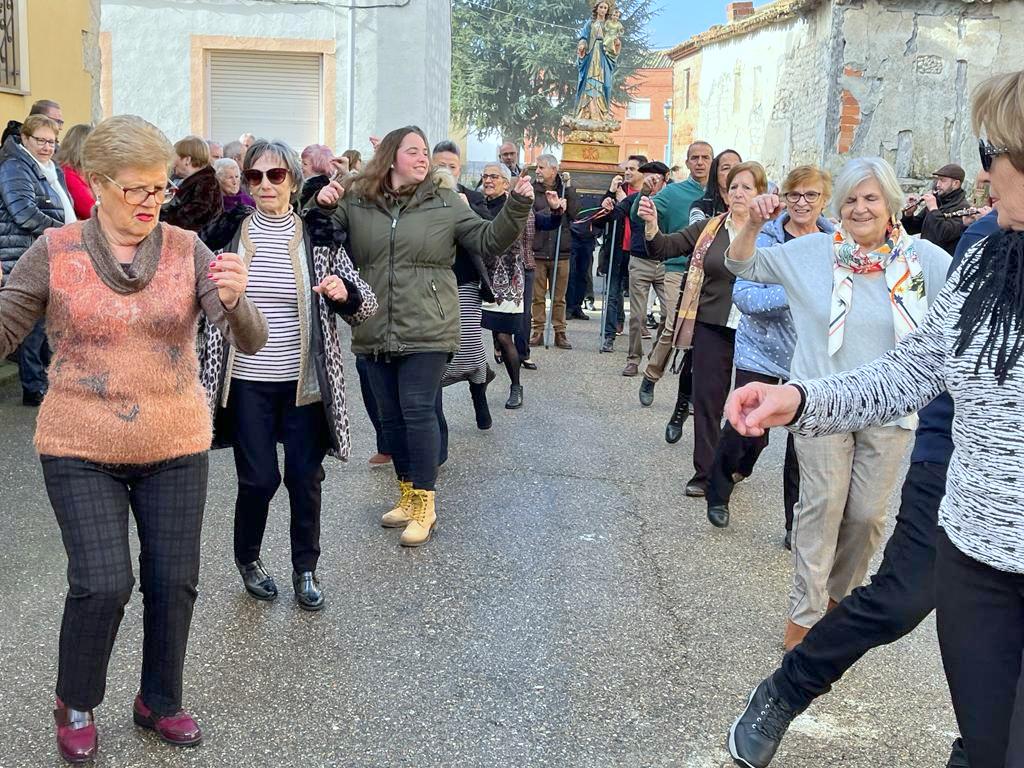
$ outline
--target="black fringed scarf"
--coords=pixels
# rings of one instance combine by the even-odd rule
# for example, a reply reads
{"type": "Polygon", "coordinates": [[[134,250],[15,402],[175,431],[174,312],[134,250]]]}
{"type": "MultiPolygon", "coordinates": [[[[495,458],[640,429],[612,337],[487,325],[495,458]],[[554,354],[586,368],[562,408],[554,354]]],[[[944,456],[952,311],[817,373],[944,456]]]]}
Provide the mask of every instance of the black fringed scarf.
{"type": "Polygon", "coordinates": [[[979,373],[983,365],[993,370],[999,385],[1003,384],[1024,353],[1024,232],[1000,230],[985,241],[979,258],[963,269],[956,289],[967,294],[955,327],[960,332],[954,354],[961,355],[978,335],[987,333],[975,367],[975,374],[979,373]]]}

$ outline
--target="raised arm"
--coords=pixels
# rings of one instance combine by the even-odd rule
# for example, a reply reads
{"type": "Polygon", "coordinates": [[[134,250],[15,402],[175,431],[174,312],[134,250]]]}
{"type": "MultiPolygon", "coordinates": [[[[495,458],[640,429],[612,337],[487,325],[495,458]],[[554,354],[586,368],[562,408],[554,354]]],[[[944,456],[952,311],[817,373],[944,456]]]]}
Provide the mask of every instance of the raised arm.
{"type": "Polygon", "coordinates": [[[46,312],[49,288],[48,244],[45,236],[38,238],[20,257],[11,273],[6,277],[0,290],[0,358],[6,357],[14,351],[46,312]]]}
{"type": "MultiPolygon", "coordinates": [[[[203,311],[224,337],[225,341],[246,354],[255,354],[265,345],[268,335],[267,322],[262,313],[244,293],[244,276],[242,286],[242,292],[234,306],[228,309],[222,301],[218,284],[211,276],[211,265],[218,259],[197,237],[195,244],[196,297],[203,311]]],[[[232,262],[241,260],[235,254],[220,254],[221,261],[225,258],[232,262]]]]}
{"type": "Polygon", "coordinates": [[[485,221],[469,208],[465,206],[457,210],[454,232],[457,243],[472,252],[481,256],[489,252],[501,253],[508,249],[522,233],[533,201],[533,189],[527,176],[519,179],[514,190],[494,221],[485,221]]]}

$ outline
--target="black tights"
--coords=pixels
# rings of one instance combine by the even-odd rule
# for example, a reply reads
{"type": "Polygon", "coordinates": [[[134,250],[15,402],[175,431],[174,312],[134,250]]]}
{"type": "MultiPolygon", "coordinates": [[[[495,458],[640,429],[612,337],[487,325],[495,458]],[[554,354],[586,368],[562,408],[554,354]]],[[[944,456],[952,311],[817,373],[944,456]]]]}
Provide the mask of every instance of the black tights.
{"type": "Polygon", "coordinates": [[[512,385],[517,387],[520,383],[521,360],[512,335],[505,333],[493,333],[493,337],[494,345],[500,349],[501,356],[512,385]]]}

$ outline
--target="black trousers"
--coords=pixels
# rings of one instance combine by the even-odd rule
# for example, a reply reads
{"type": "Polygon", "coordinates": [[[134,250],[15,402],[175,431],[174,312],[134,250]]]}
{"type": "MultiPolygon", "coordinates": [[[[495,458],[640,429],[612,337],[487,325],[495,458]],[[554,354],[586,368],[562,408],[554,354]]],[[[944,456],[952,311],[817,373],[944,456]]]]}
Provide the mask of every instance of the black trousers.
{"type": "Polygon", "coordinates": [[[140,692],[146,705],[159,715],[170,715],[181,709],[184,660],[199,577],[201,530],[207,490],[208,456],[202,453],[150,465],[102,465],[76,458],[41,457],[45,485],[59,525],[68,560],[68,592],[61,626],[56,693],[69,708],[91,710],[103,701],[109,660],[117,632],[134,585],[129,538],[128,509],[134,514],[141,547],[139,558],[140,590],[143,595],[143,649],[140,692]]]}
{"type": "Polygon", "coordinates": [[[1021,755],[1012,755],[1009,748],[1013,713],[1021,674],[1024,649],[1024,575],[997,570],[962,553],[940,528],[937,534],[936,592],[938,633],[943,662],[957,719],[972,768],[1004,768],[1021,759],[1021,755]]]}
{"type": "MultiPolygon", "coordinates": [[[[773,679],[782,697],[794,707],[803,708],[825,692],[870,649],[896,641],[917,627],[936,606],[935,569],[938,507],[945,493],[946,464],[919,462],[910,465],[902,490],[901,504],[894,531],[885,548],[882,563],[868,585],[857,588],[833,610],[816,623],[801,644],[785,656],[773,679]]],[[[976,768],[972,753],[971,766],[976,768]]]]}
{"type": "Polygon", "coordinates": [[[390,447],[394,466],[399,479],[411,481],[416,489],[434,491],[441,443],[438,413],[438,393],[443,372],[450,356],[443,352],[424,352],[402,355],[366,357],[366,368],[373,393],[377,402],[385,443],[390,447]]]}
{"type": "Polygon", "coordinates": [[[378,408],[366,371],[366,358],[357,355],[356,366],[363,403],[375,432],[376,448],[377,453],[391,455],[384,443],[378,408]]]}
{"type": "Polygon", "coordinates": [[[281,484],[277,447],[279,441],[284,447],[284,483],[289,495],[291,556],[294,570],[300,572],[316,570],[320,549],[321,487],[325,475],[322,463],[329,447],[329,427],[322,402],[296,407],[296,382],[261,382],[232,379],[228,405],[234,430],[234,457],[238,481],[234,520],[234,553],[237,563],[249,563],[259,558],[268,517],[270,503],[281,484]]]}
{"type": "MultiPolygon", "coordinates": [[[[746,477],[750,476],[762,451],[769,445],[769,431],[758,437],[746,437],[739,434],[727,421],[719,439],[706,497],[709,505],[728,504],[735,485],[731,476],[735,471],[746,477]]],[[[799,495],[799,468],[792,434],[788,434],[783,475],[783,482],[786,531],[792,530],[794,508],[799,495]]],[[[735,371],[735,388],[754,382],[759,382],[774,385],[780,383],[780,378],[741,369],[735,371]]]]}
{"type": "Polygon", "coordinates": [[[693,462],[695,473],[693,480],[706,486],[711,476],[725,405],[732,381],[735,330],[727,327],[697,322],[694,331],[692,355],[692,368],[694,419],[694,447],[693,462]]]}
{"type": "Polygon", "coordinates": [[[524,269],[524,295],[523,304],[524,310],[522,314],[521,326],[514,335],[515,344],[521,360],[530,360],[530,354],[529,340],[532,330],[532,312],[533,292],[535,269],[524,269]]]}

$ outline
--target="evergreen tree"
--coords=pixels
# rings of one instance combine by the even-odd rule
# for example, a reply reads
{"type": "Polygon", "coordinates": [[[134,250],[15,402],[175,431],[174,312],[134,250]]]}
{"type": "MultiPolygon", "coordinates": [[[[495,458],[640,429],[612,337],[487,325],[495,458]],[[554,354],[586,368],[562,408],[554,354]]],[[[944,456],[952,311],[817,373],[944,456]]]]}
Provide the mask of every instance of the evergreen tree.
{"type": "MultiPolygon", "coordinates": [[[[454,0],[452,13],[453,33],[452,112],[456,121],[477,127],[481,134],[493,129],[512,139],[526,138],[535,143],[549,143],[557,140],[561,117],[572,114],[578,79],[576,48],[579,33],[592,11],[591,0],[454,0]]],[[[652,55],[644,32],[653,12],[651,0],[616,0],[626,30],[613,89],[613,102],[624,103],[629,99],[622,84],[652,55]]]]}

